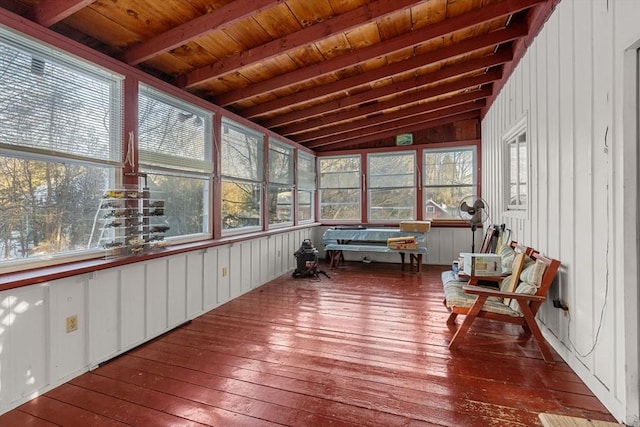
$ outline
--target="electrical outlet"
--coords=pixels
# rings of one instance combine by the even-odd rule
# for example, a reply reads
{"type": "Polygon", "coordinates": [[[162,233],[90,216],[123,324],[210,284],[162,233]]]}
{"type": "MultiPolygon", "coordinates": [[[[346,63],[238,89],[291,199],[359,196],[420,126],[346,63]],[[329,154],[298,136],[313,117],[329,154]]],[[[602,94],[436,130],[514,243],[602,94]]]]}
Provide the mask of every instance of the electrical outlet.
{"type": "Polygon", "coordinates": [[[78,319],[77,315],[71,315],[73,316],[68,316],[66,319],[66,333],[70,333],[77,330],[78,328],[78,319]]]}
{"type": "Polygon", "coordinates": [[[553,305],[555,308],[559,308],[565,311],[568,311],[569,309],[567,304],[563,301],[559,299],[554,299],[553,301],[553,305]]]}
{"type": "Polygon", "coordinates": [[[222,277],[226,277],[228,275],[228,271],[227,267],[222,267],[222,277]]]}

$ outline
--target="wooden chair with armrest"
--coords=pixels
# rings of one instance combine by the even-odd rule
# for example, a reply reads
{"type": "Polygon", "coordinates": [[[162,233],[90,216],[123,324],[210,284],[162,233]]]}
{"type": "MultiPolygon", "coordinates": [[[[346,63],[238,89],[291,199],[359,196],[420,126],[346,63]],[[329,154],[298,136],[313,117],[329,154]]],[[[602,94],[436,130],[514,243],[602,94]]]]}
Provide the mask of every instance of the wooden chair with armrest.
{"type": "MultiPolygon", "coordinates": [[[[446,323],[455,324],[456,317],[461,314],[466,316],[464,321],[458,328],[449,345],[449,349],[455,349],[459,347],[463,338],[477,317],[515,324],[522,326],[526,334],[533,336],[537,343],[546,362],[554,364],[554,357],[536,322],[535,317],[540,307],[545,300],[548,291],[560,266],[560,261],[548,258],[534,251],[531,258],[536,262],[527,268],[538,270],[532,273],[541,276],[539,286],[522,282],[518,282],[520,274],[513,274],[509,280],[500,290],[471,285],[462,286],[462,295],[447,295],[447,305],[452,311],[446,323]],[[511,286],[518,285],[513,292],[505,291],[507,284],[511,286]],[[526,291],[535,289],[534,293],[526,293],[526,291]]],[[[522,253],[518,258],[524,257],[522,253]]]]}

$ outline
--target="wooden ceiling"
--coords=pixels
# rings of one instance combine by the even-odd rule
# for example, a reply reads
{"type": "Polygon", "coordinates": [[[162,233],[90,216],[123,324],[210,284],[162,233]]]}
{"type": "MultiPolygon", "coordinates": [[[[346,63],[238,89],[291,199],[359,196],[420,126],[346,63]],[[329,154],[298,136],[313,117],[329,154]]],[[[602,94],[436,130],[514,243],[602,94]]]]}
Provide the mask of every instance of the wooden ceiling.
{"type": "Polygon", "coordinates": [[[318,152],[367,148],[394,145],[397,133],[413,133],[415,144],[479,139],[480,119],[519,58],[559,0],[169,0],[0,0],[0,6],[195,94],[318,152]]]}

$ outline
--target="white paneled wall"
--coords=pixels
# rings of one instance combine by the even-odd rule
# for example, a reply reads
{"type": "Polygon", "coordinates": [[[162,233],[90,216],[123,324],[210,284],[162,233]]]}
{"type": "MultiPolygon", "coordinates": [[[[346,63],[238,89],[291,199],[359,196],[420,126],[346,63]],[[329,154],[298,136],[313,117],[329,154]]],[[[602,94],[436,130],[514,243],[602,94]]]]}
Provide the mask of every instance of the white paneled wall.
{"type": "Polygon", "coordinates": [[[538,315],[550,342],[617,418],[629,425],[640,426],[638,364],[638,262],[636,227],[637,219],[637,134],[627,132],[622,119],[624,114],[633,116],[631,128],[637,129],[638,116],[634,101],[632,115],[623,104],[627,93],[637,94],[636,50],[640,42],[640,3],[636,0],[563,0],[532,44],[484,118],[482,126],[483,194],[492,207],[494,222],[505,222],[513,231],[515,240],[538,249],[562,262],[561,270],[550,294],[567,302],[569,313],[558,310],[548,301],[538,315]],[[527,120],[527,138],[529,145],[529,210],[523,214],[505,212],[504,151],[503,137],[522,119],[527,120]],[[630,54],[631,66],[624,66],[630,54]]]}
{"type": "Polygon", "coordinates": [[[310,237],[311,227],[227,245],[157,259],[0,292],[0,414],[114,357],[295,268],[293,253],[302,240],[310,237]],[[78,330],[66,333],[66,318],[75,315],[78,319],[78,330]]]}

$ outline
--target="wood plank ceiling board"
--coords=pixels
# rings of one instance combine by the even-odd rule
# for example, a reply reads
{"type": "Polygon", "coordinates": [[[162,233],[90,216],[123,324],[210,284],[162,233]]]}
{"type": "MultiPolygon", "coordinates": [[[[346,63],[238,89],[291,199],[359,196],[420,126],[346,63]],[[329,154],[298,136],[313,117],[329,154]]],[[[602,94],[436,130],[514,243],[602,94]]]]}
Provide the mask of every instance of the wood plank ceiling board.
{"type": "Polygon", "coordinates": [[[394,144],[393,132],[414,132],[416,145],[478,135],[480,118],[533,37],[541,24],[552,12],[557,0],[135,0],[0,0],[0,7],[47,26],[52,30],[127,63],[318,151],[387,146],[394,144]]]}

